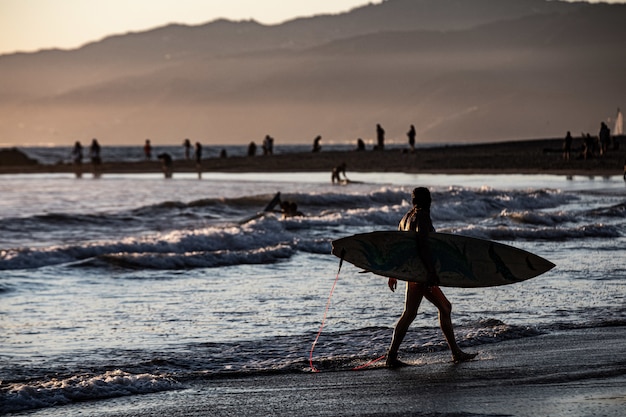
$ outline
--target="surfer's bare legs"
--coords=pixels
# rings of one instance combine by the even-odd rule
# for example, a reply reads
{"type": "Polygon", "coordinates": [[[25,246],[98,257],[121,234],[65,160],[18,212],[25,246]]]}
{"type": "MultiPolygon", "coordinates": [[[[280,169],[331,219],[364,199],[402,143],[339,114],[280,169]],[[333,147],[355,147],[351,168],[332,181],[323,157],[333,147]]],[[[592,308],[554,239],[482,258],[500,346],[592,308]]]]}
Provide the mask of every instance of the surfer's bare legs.
{"type": "Polygon", "coordinates": [[[386,363],[388,367],[398,367],[404,365],[402,362],[397,359],[398,350],[407,332],[410,325],[414,320],[416,318],[419,306],[423,297],[423,286],[416,283],[407,282],[406,287],[404,310],[395,327],[392,339],[392,341],[387,354],[386,363]]]}
{"type": "Polygon", "coordinates": [[[387,354],[386,363],[388,367],[399,367],[405,365],[397,359],[398,350],[407,332],[410,325],[416,317],[422,298],[425,297],[436,306],[439,312],[439,318],[440,326],[453,355],[453,361],[457,363],[473,359],[478,354],[463,352],[457,344],[451,318],[451,314],[452,306],[439,287],[435,286],[429,287],[413,282],[406,282],[405,308],[394,329],[392,341],[387,354]]]}
{"type": "Polygon", "coordinates": [[[452,323],[451,316],[452,306],[439,287],[433,286],[425,289],[423,295],[432,303],[437,307],[438,311],[440,326],[447,342],[451,350],[454,362],[457,363],[473,359],[478,354],[463,352],[457,344],[452,323]]]}

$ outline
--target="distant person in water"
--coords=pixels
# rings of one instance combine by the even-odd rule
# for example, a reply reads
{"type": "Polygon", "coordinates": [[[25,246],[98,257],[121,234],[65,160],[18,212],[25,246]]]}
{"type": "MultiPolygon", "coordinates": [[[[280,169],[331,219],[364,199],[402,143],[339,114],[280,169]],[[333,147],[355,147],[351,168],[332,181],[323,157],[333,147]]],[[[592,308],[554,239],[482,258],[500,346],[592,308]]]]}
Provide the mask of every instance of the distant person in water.
{"type": "Polygon", "coordinates": [[[150,139],[146,139],[144,145],[144,156],[146,160],[151,160],[152,152],[152,148],[151,144],[150,139]]]}
{"type": "Polygon", "coordinates": [[[83,148],[80,142],[76,141],[72,151],[72,159],[74,167],[74,171],[77,178],[82,178],[82,166],[83,152],[83,148]]]}
{"type": "Polygon", "coordinates": [[[321,147],[320,142],[322,138],[322,137],[318,135],[315,139],[314,139],[312,152],[315,153],[319,152],[321,151],[321,147]]]}
{"type": "Polygon", "coordinates": [[[376,150],[380,150],[380,151],[384,150],[385,132],[385,131],[380,124],[376,124],[376,130],[377,144],[374,149],[376,150]]]}
{"type": "MultiPolygon", "coordinates": [[[[478,354],[463,352],[457,344],[451,319],[452,306],[439,287],[439,279],[433,262],[429,240],[429,233],[435,231],[430,215],[431,195],[428,189],[423,187],[413,189],[412,196],[413,207],[404,215],[399,224],[398,229],[402,231],[417,231],[418,254],[426,267],[427,273],[427,283],[406,282],[406,289],[404,310],[395,327],[391,344],[387,353],[386,362],[387,366],[393,368],[406,365],[397,359],[398,351],[410,325],[416,317],[421,302],[424,297],[439,309],[439,320],[441,328],[452,353],[453,361],[456,363],[470,360],[478,354]]],[[[397,289],[397,280],[389,277],[388,285],[392,292],[397,289]]]]}
{"type": "Polygon", "coordinates": [[[100,156],[101,148],[96,138],[95,137],[92,141],[90,148],[90,156],[92,164],[93,174],[96,178],[100,177],[101,173],[101,165],[102,161],[100,156]]]}
{"type": "Polygon", "coordinates": [[[567,161],[571,160],[570,159],[571,149],[573,139],[570,131],[568,131],[564,140],[563,149],[563,159],[567,161]]]}
{"type": "Polygon", "coordinates": [[[339,174],[343,174],[344,179],[342,180],[347,182],[348,180],[347,176],[346,175],[346,163],[344,162],[338,166],[334,167],[332,171],[331,177],[331,181],[334,185],[336,181],[339,185],[342,181],[339,174]]]}
{"type": "Polygon", "coordinates": [[[415,151],[415,147],[416,131],[414,125],[411,124],[410,127],[409,131],[407,133],[408,141],[411,153],[415,151]]]}
{"type": "Polygon", "coordinates": [[[365,145],[364,141],[360,138],[358,138],[357,141],[357,146],[356,150],[359,151],[365,151],[365,145]]]}
{"type": "Polygon", "coordinates": [[[162,163],[162,167],[165,178],[172,178],[173,172],[173,161],[171,156],[167,153],[162,153],[156,156],[162,163]]]}
{"type": "Polygon", "coordinates": [[[191,149],[192,147],[190,139],[186,138],[183,143],[185,156],[185,160],[190,160],[191,153],[191,149]]]}
{"type": "Polygon", "coordinates": [[[297,203],[293,202],[285,201],[281,201],[280,205],[281,209],[282,217],[283,219],[291,217],[295,217],[304,216],[304,214],[298,210],[298,206],[297,203]]]}
{"type": "Polygon", "coordinates": [[[201,179],[202,175],[202,146],[200,142],[196,142],[195,147],[195,152],[194,157],[195,155],[196,168],[198,175],[198,179],[201,179]]]}

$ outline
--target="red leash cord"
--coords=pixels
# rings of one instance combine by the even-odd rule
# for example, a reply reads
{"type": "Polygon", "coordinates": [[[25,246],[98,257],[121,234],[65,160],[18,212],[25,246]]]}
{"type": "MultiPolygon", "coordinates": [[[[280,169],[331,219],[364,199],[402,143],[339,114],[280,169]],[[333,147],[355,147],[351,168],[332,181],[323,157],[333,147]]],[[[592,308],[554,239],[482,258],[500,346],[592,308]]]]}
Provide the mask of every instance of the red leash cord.
{"type": "MultiPolygon", "coordinates": [[[[310,352],[309,362],[311,370],[316,373],[320,371],[314,366],[313,361],[313,352],[316,345],[324,327],[330,306],[331,299],[338,281],[340,272],[344,260],[343,258],[346,250],[342,250],[339,266],[338,270],[329,295],[326,305],[321,325],[319,330],[312,345],[310,352]]],[[[385,358],[387,356],[382,354],[382,356],[367,363],[353,368],[352,370],[359,370],[364,369],[385,358]]]]}
{"type": "Polygon", "coordinates": [[[325,325],[325,323],[329,309],[332,296],[336,286],[343,261],[343,255],[340,260],[339,268],[337,273],[328,298],[325,309],[322,321],[320,328],[312,345],[310,352],[310,356],[309,361],[310,367],[313,372],[320,372],[313,364],[313,352],[316,345],[323,329],[325,325]]]}

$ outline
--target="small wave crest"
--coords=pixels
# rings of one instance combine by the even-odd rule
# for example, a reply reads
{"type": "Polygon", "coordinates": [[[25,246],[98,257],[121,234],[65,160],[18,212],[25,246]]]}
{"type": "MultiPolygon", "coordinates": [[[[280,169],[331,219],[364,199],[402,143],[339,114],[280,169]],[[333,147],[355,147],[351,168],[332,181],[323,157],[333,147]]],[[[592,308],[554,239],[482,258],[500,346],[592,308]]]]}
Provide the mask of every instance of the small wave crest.
{"type": "Polygon", "coordinates": [[[80,401],[92,400],[150,393],[176,389],[180,389],[182,385],[169,377],[155,374],[139,374],[135,375],[119,370],[114,370],[96,375],[76,375],[63,378],[52,378],[48,380],[37,380],[28,382],[10,383],[0,393],[1,402],[0,414],[9,413],[32,409],[62,405],[80,401]]]}

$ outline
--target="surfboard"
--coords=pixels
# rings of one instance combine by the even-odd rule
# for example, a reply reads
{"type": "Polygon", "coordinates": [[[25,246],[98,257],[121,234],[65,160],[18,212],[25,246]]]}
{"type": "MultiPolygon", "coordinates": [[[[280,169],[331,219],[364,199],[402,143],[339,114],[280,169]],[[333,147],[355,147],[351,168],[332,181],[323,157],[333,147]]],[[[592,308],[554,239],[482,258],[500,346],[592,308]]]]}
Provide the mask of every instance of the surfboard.
{"type": "MultiPolygon", "coordinates": [[[[542,274],[553,268],[555,264],[537,255],[518,248],[492,241],[460,235],[443,233],[429,233],[429,241],[441,286],[470,288],[506,285],[524,281],[542,274]]],[[[332,242],[332,253],[348,262],[369,272],[386,277],[391,277],[405,281],[426,282],[426,270],[418,254],[416,232],[390,231],[377,231],[340,238],[332,242]]]]}
{"type": "Polygon", "coordinates": [[[271,211],[280,203],[281,199],[281,193],[279,192],[277,192],[273,198],[264,209],[263,211],[267,212],[271,211]]]}

